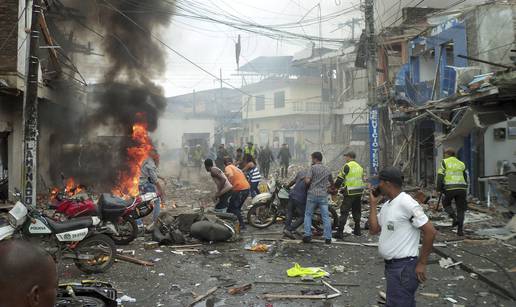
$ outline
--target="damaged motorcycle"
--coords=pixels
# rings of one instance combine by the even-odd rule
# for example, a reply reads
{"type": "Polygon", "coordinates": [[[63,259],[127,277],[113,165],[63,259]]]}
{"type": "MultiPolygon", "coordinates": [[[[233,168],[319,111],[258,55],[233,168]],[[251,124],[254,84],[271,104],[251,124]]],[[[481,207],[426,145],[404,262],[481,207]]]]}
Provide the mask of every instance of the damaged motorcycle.
{"type": "MultiPolygon", "coordinates": [[[[45,215],[32,206],[26,205],[21,201],[17,201],[15,205],[8,213],[8,219],[9,225],[0,228],[0,241],[11,238],[16,238],[31,241],[42,246],[57,261],[61,259],[72,259],[77,267],[82,271],[86,273],[100,273],[105,272],[113,265],[116,252],[115,245],[112,239],[103,233],[108,231],[105,227],[101,227],[101,222],[99,218],[95,216],[78,218],[62,222],[58,222],[45,215]]],[[[21,194],[16,191],[15,196],[20,198],[21,194]]]]}

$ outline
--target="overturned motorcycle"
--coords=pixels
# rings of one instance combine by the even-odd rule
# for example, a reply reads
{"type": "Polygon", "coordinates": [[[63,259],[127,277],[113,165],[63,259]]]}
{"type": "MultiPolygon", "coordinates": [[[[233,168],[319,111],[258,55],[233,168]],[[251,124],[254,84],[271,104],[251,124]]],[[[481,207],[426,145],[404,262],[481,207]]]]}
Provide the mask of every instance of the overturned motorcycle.
{"type": "MultiPolygon", "coordinates": [[[[72,259],[77,267],[82,271],[86,273],[97,273],[106,272],[113,264],[116,251],[114,243],[112,239],[103,233],[109,230],[101,226],[101,221],[97,216],[79,218],[62,222],[58,222],[46,216],[33,207],[18,201],[13,208],[9,211],[8,218],[9,225],[0,228],[0,241],[12,238],[27,240],[41,245],[47,252],[53,256],[55,260],[66,259],[72,259]]],[[[20,196],[18,191],[15,196],[20,196]]]]}

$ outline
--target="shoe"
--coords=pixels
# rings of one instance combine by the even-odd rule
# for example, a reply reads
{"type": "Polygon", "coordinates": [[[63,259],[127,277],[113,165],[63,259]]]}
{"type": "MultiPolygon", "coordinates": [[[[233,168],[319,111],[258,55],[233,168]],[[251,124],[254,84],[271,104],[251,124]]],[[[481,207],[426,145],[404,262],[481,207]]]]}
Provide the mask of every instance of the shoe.
{"type": "Polygon", "coordinates": [[[291,239],[295,240],[296,238],[294,234],[290,231],[286,229],[283,232],[284,236],[285,236],[291,239]]]}
{"type": "Polygon", "coordinates": [[[303,243],[310,243],[312,239],[312,237],[310,236],[304,236],[303,239],[303,243]]]}
{"type": "Polygon", "coordinates": [[[355,236],[361,236],[361,231],[360,227],[355,227],[353,233],[355,236]]]}
{"type": "Polygon", "coordinates": [[[463,235],[464,237],[464,233],[462,229],[461,229],[457,231],[457,235],[462,237],[463,235]]]}
{"type": "Polygon", "coordinates": [[[336,239],[342,240],[344,237],[343,233],[337,232],[339,233],[336,233],[332,236],[336,239]]]}
{"type": "Polygon", "coordinates": [[[332,240],[330,239],[325,239],[325,244],[331,244],[332,242],[332,240]]]}
{"type": "Polygon", "coordinates": [[[450,227],[454,227],[458,226],[459,223],[457,219],[453,219],[452,226],[450,227]]]}

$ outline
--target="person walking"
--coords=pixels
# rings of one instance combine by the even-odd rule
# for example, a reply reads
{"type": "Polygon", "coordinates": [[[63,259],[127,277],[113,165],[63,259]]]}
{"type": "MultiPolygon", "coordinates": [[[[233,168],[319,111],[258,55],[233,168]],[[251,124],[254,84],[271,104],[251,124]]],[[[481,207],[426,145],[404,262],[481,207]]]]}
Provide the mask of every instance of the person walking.
{"type": "Polygon", "coordinates": [[[307,186],[304,180],[307,174],[307,170],[300,170],[296,175],[295,179],[288,184],[288,188],[294,186],[290,191],[289,196],[289,200],[287,208],[287,214],[283,234],[287,237],[293,239],[297,239],[295,235],[297,228],[303,224],[304,220],[304,215],[306,207],[307,191],[307,186]],[[295,223],[293,221],[295,217],[295,223]]]}
{"type": "Polygon", "coordinates": [[[215,164],[219,169],[223,169],[225,167],[224,162],[225,159],[229,156],[227,151],[224,146],[224,144],[220,144],[218,149],[217,152],[216,157],[215,164]]]}
{"type": "Polygon", "coordinates": [[[257,156],[257,151],[255,146],[252,141],[251,143],[250,140],[244,148],[244,155],[247,154],[251,155],[254,158],[258,157],[257,156]]]}
{"type": "MultiPolygon", "coordinates": [[[[161,196],[154,201],[153,215],[152,217],[153,223],[147,227],[149,230],[154,225],[157,220],[160,213],[161,205],[161,201],[165,201],[165,195],[164,190],[161,185],[158,179],[164,180],[164,178],[160,177],[158,171],[159,159],[159,155],[155,149],[151,150],[147,159],[145,159],[140,168],[139,184],[138,187],[140,193],[156,192],[161,196]]],[[[143,225],[141,219],[138,219],[137,222],[139,225],[143,225]]]]}
{"type": "Polygon", "coordinates": [[[232,192],[228,207],[227,212],[235,214],[238,219],[240,226],[240,230],[245,230],[245,226],[243,218],[241,213],[241,209],[243,205],[249,194],[250,185],[249,184],[244,173],[232,163],[231,159],[227,158],[224,163],[225,165],[225,174],[228,179],[232,185],[232,192]]]}
{"type": "Polygon", "coordinates": [[[260,193],[258,186],[261,180],[261,175],[258,167],[253,157],[249,154],[245,154],[243,159],[244,161],[244,166],[242,170],[247,176],[248,179],[250,184],[250,189],[251,197],[253,198],[258,194],[260,193]]]}
{"type": "Polygon", "coordinates": [[[211,176],[216,185],[217,189],[213,200],[217,202],[215,206],[215,211],[222,212],[226,212],[227,210],[233,187],[226,176],[223,171],[218,168],[214,166],[213,160],[207,158],[204,162],[205,169],[211,176]]]}
{"type": "Polygon", "coordinates": [[[456,157],[455,149],[451,148],[447,148],[444,153],[444,158],[441,162],[438,172],[437,186],[437,190],[444,193],[443,205],[444,209],[453,220],[452,227],[457,226],[457,236],[464,236],[463,228],[464,224],[465,211],[467,210],[467,201],[468,175],[465,164],[456,157]],[[452,200],[455,200],[456,207],[456,211],[452,208],[452,200]]]}
{"type": "Polygon", "coordinates": [[[304,221],[304,232],[303,243],[309,243],[312,238],[311,234],[312,218],[314,210],[318,207],[320,208],[320,212],[323,223],[325,243],[331,245],[332,229],[329,213],[328,197],[329,193],[328,191],[333,188],[334,185],[331,173],[327,167],[322,165],[323,155],[319,152],[315,152],[311,154],[312,161],[312,165],[307,174],[304,180],[306,185],[309,186],[307,193],[307,200],[304,221]]]}
{"type": "Polygon", "coordinates": [[[274,157],[270,148],[268,144],[264,149],[260,151],[259,155],[260,159],[259,164],[260,162],[260,167],[263,173],[264,177],[264,178],[268,179],[269,175],[271,162],[274,162],[274,157]]]}
{"type": "Polygon", "coordinates": [[[356,155],[354,152],[348,152],[343,156],[346,162],[340,171],[336,180],[335,187],[343,187],[344,197],[340,209],[340,216],[338,228],[335,237],[339,239],[343,239],[343,234],[344,228],[347,222],[350,210],[351,210],[354,223],[354,229],[353,234],[357,236],[361,235],[360,225],[361,217],[361,204],[362,194],[365,188],[364,182],[363,181],[364,171],[361,165],[355,161],[356,155]]]}
{"type": "Polygon", "coordinates": [[[277,157],[279,161],[281,170],[281,177],[283,178],[288,177],[288,169],[290,161],[292,157],[289,149],[287,144],[283,143],[281,148],[279,152],[277,157]]]}
{"type": "Polygon", "coordinates": [[[428,257],[432,250],[436,231],[418,202],[409,195],[402,191],[402,174],[400,170],[394,167],[387,167],[379,173],[379,184],[375,191],[370,190],[370,200],[369,231],[371,235],[380,234],[378,249],[385,262],[386,296],[386,307],[416,307],[415,294],[419,284],[426,280],[426,266],[428,257]],[[379,214],[377,208],[379,196],[376,192],[382,193],[388,200],[383,204],[379,214]],[[423,232],[423,236],[421,252],[419,253],[420,232],[423,232]]]}

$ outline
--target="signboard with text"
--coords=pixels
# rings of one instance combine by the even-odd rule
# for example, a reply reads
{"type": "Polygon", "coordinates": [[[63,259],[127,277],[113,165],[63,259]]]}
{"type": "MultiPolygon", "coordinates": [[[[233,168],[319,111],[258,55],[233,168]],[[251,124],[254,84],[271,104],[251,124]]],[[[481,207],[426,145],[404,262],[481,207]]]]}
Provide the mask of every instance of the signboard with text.
{"type": "MultiPolygon", "coordinates": [[[[379,114],[377,106],[372,106],[369,112],[369,132],[370,154],[370,169],[369,173],[370,177],[377,176],[379,172],[379,141],[380,143],[379,136],[379,114]]],[[[373,185],[378,183],[372,181],[373,185]]]]}

